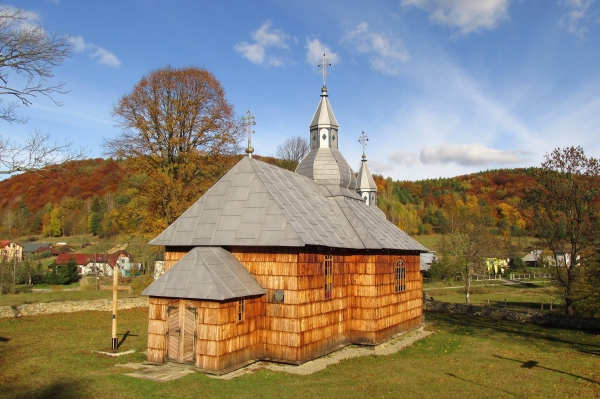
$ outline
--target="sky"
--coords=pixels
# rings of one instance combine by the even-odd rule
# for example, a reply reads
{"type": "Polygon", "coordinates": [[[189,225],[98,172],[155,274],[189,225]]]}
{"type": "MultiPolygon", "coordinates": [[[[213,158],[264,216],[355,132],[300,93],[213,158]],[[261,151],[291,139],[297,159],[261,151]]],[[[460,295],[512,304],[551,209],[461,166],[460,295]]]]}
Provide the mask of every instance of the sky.
{"type": "Polygon", "coordinates": [[[91,158],[104,156],[103,141],[121,134],[110,111],[123,95],[128,94],[144,75],[168,65],[175,67],[197,66],[211,71],[225,88],[227,98],[241,118],[249,108],[257,121],[251,141],[257,155],[274,156],[278,145],[293,136],[309,137],[308,127],[319,102],[323,77],[318,65],[324,52],[329,59],[327,82],[330,103],[340,125],[339,148],[356,171],[363,151],[358,139],[363,130],[369,138],[366,153],[371,172],[398,180],[450,177],[491,169],[539,166],[546,154],[559,147],[582,146],[588,156],[600,158],[600,0],[401,0],[339,1],[317,0],[256,1],[130,0],[124,1],[6,0],[0,6],[26,9],[27,22],[40,25],[48,32],[69,35],[75,53],[56,68],[54,81],[65,81],[68,93],[54,98],[64,104],[58,108],[50,99],[37,97],[29,107],[19,107],[18,114],[29,118],[25,125],[0,123],[0,135],[20,142],[36,130],[51,136],[54,141],[86,146],[91,158]]]}

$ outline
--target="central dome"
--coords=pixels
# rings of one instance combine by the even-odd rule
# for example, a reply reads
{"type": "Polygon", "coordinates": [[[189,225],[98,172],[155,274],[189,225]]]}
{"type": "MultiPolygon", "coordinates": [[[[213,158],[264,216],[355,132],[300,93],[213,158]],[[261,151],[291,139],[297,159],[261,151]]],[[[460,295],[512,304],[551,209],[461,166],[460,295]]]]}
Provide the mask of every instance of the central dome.
{"type": "Polygon", "coordinates": [[[354,173],[338,148],[339,137],[338,136],[339,125],[334,115],[328,100],[327,88],[323,86],[321,94],[321,99],[314,116],[310,125],[310,141],[311,149],[308,155],[301,161],[296,170],[297,173],[307,177],[322,185],[331,186],[340,186],[354,191],[356,187],[356,178],[354,173]]]}

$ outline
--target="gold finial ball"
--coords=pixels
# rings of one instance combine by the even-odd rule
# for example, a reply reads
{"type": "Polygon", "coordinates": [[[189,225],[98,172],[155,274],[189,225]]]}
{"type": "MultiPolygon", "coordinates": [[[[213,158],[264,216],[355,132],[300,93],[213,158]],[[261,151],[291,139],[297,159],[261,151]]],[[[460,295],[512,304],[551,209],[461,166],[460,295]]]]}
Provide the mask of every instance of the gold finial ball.
{"type": "Polygon", "coordinates": [[[362,156],[363,159],[366,159],[366,155],[364,153],[362,156]]]}
{"type": "Polygon", "coordinates": [[[327,89],[325,85],[324,84],[321,91],[323,92],[327,92],[327,89]]]}
{"type": "Polygon", "coordinates": [[[254,151],[253,147],[249,147],[245,149],[246,153],[250,154],[254,152],[254,151]]]}

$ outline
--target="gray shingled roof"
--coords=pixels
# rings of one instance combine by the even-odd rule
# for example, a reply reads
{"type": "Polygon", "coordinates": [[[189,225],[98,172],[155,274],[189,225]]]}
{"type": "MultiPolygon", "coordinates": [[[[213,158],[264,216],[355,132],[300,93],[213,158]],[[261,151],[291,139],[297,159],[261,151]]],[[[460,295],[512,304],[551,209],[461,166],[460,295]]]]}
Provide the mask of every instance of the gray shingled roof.
{"type": "Polygon", "coordinates": [[[20,243],[20,244],[23,248],[22,252],[27,253],[31,253],[36,252],[39,248],[48,247],[50,246],[50,243],[41,243],[27,242],[25,243],[20,243]]]}
{"type": "Polygon", "coordinates": [[[357,181],[356,186],[359,191],[377,191],[377,187],[375,182],[369,169],[367,163],[367,161],[363,154],[363,159],[361,162],[361,166],[358,173],[357,181]]]}
{"type": "Polygon", "coordinates": [[[142,292],[142,295],[157,297],[164,297],[209,300],[224,300],[249,296],[265,294],[265,290],[256,282],[244,267],[231,253],[220,247],[199,247],[193,249],[142,292]]]}
{"type": "Polygon", "coordinates": [[[385,219],[382,212],[376,208],[366,206],[357,194],[339,186],[322,186],[301,175],[257,160],[245,157],[171,225],[150,243],[154,245],[177,246],[285,246],[298,247],[308,245],[315,245],[342,248],[397,249],[423,251],[427,249],[385,219]]]}
{"type": "Polygon", "coordinates": [[[300,174],[323,185],[329,185],[340,186],[352,189],[357,188],[356,176],[355,178],[354,173],[341,153],[337,148],[320,147],[311,149],[309,153],[300,163],[296,169],[296,173],[300,174]]]}
{"type": "Polygon", "coordinates": [[[321,95],[321,99],[313,118],[310,125],[310,129],[316,128],[322,126],[331,126],[336,128],[340,127],[334,115],[331,107],[329,103],[326,88],[324,87],[321,95]]]}

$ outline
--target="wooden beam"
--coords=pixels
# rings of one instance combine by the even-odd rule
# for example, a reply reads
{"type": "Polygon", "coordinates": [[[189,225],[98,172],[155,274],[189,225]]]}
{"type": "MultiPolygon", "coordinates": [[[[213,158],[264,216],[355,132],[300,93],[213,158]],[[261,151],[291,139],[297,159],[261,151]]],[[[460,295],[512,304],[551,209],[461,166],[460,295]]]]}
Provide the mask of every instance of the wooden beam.
{"type": "Polygon", "coordinates": [[[131,289],[131,287],[129,286],[113,286],[101,285],[100,288],[102,290],[110,290],[127,291],[131,289]]]}

